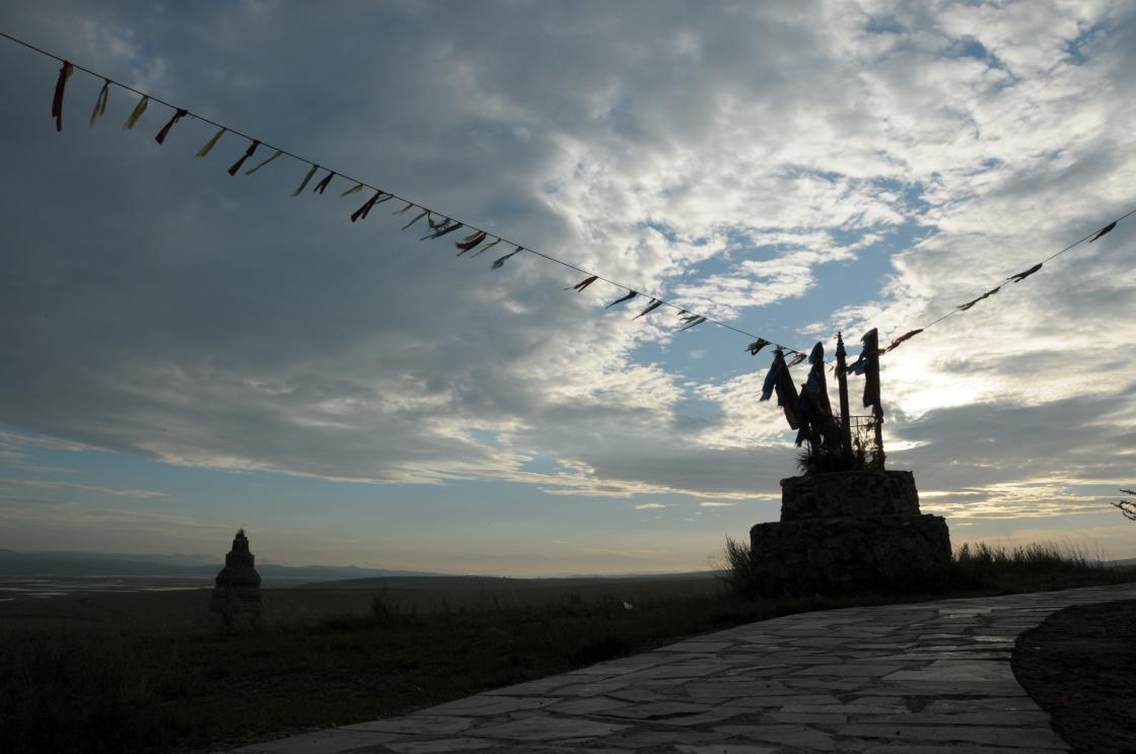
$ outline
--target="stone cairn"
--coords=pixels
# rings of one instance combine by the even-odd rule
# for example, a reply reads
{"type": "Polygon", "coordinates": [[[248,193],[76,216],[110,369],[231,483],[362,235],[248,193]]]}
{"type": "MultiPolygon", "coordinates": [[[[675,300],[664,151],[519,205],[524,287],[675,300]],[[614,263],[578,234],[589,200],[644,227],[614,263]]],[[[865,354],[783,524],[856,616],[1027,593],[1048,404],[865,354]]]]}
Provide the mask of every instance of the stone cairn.
{"type": "Polygon", "coordinates": [[[255,568],[255,556],[249,551],[249,542],[244,530],[239,529],[233,541],[232,548],[227,554],[225,565],[216,578],[211,600],[211,610],[220,617],[223,626],[228,629],[254,628],[259,621],[261,612],[260,577],[255,568]]]}
{"type": "Polygon", "coordinates": [[[943,583],[951,555],[948,528],[943,517],[921,513],[913,474],[909,471],[865,470],[814,474],[781,480],[782,502],[780,523],[761,523],[751,528],[751,555],[756,585],[764,595],[838,594],[900,588],[929,590],[943,583]]]}

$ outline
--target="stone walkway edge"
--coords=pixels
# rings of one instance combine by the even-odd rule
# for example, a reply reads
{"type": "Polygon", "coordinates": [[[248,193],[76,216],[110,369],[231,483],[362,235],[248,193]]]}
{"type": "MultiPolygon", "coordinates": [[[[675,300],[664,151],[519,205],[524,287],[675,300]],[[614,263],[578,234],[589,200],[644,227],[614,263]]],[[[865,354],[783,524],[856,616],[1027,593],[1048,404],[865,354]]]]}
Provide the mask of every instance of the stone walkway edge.
{"type": "Polygon", "coordinates": [[[236,748],[240,754],[429,754],[456,752],[530,752],[534,754],[626,754],[632,752],[699,754],[771,754],[785,752],[856,752],[910,754],[1067,751],[1069,747],[1053,730],[1048,717],[1015,681],[1009,662],[1015,638],[1061,608],[1079,604],[1136,598],[1136,584],[1059,591],[810,612],[744,625],[563,674],[479,694],[409,714],[236,748]]]}

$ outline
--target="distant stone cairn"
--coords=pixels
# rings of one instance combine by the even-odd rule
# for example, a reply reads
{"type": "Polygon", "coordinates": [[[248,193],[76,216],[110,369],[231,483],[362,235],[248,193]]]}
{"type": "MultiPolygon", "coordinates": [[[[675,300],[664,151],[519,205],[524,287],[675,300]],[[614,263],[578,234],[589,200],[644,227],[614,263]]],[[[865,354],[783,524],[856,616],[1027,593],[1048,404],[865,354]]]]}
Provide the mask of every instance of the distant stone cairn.
{"type": "Polygon", "coordinates": [[[217,575],[211,601],[211,610],[220,617],[223,627],[230,629],[254,628],[259,622],[261,612],[260,577],[255,568],[255,558],[249,548],[249,541],[243,529],[239,529],[233,541],[232,548],[227,554],[225,566],[217,575]]]}
{"type": "Polygon", "coordinates": [[[751,530],[751,556],[755,579],[760,591],[767,595],[840,594],[899,588],[932,590],[943,583],[951,557],[949,534],[944,518],[921,513],[913,474],[909,471],[868,470],[825,473],[782,479],[781,522],[754,525],[751,530]]]}

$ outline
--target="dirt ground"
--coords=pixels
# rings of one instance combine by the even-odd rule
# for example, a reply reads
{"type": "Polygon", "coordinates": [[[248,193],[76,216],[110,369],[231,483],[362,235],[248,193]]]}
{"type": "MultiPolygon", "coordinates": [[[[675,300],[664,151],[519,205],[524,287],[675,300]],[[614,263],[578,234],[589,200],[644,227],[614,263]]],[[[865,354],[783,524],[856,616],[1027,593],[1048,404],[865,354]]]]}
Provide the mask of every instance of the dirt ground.
{"type": "Polygon", "coordinates": [[[1037,703],[1052,715],[1055,728],[1077,752],[1136,752],[1136,601],[1120,601],[1071,607],[1053,614],[1039,626],[1021,635],[1015,645],[1012,663],[1015,676],[1037,703]]]}

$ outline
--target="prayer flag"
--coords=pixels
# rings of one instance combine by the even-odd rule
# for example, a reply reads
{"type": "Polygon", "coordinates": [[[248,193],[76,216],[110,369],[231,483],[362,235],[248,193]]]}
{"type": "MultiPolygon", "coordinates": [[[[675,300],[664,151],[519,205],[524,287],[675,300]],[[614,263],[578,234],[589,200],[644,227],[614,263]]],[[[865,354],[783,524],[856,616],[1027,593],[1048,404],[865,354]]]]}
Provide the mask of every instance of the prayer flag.
{"type": "Polygon", "coordinates": [[[624,296],[612,302],[605,306],[605,310],[617,305],[625,302],[635,298],[639,294],[633,290],[629,290],[629,292],[624,296]]]}
{"type": "Polygon", "coordinates": [[[149,96],[143,95],[130,114],[124,124],[125,129],[132,129],[147,108],[149,101],[149,96]]]}
{"type": "Polygon", "coordinates": [[[195,156],[198,158],[202,158],[209,154],[209,153],[214,147],[226,132],[226,128],[222,127],[217,132],[208,142],[199,149],[195,156]]]}
{"type": "Polygon", "coordinates": [[[104,83],[96,99],[96,102],[90,116],[89,126],[93,126],[97,118],[105,114],[109,96],[109,89],[110,81],[104,78],[104,83]]]}
{"type": "Polygon", "coordinates": [[[244,163],[255,151],[261,143],[259,140],[253,140],[242,156],[228,169],[228,174],[233,177],[240,169],[244,163]]]}
{"type": "Polygon", "coordinates": [[[62,112],[65,87],[68,80],[73,73],[74,67],[70,62],[65,60],[60,69],[53,95],[51,115],[55,120],[57,132],[62,131],[62,112]]]}
{"type": "Polygon", "coordinates": [[[155,137],[155,141],[160,145],[164,144],[165,140],[173,126],[182,118],[188,114],[188,110],[179,107],[171,118],[161,129],[155,137]]]}

